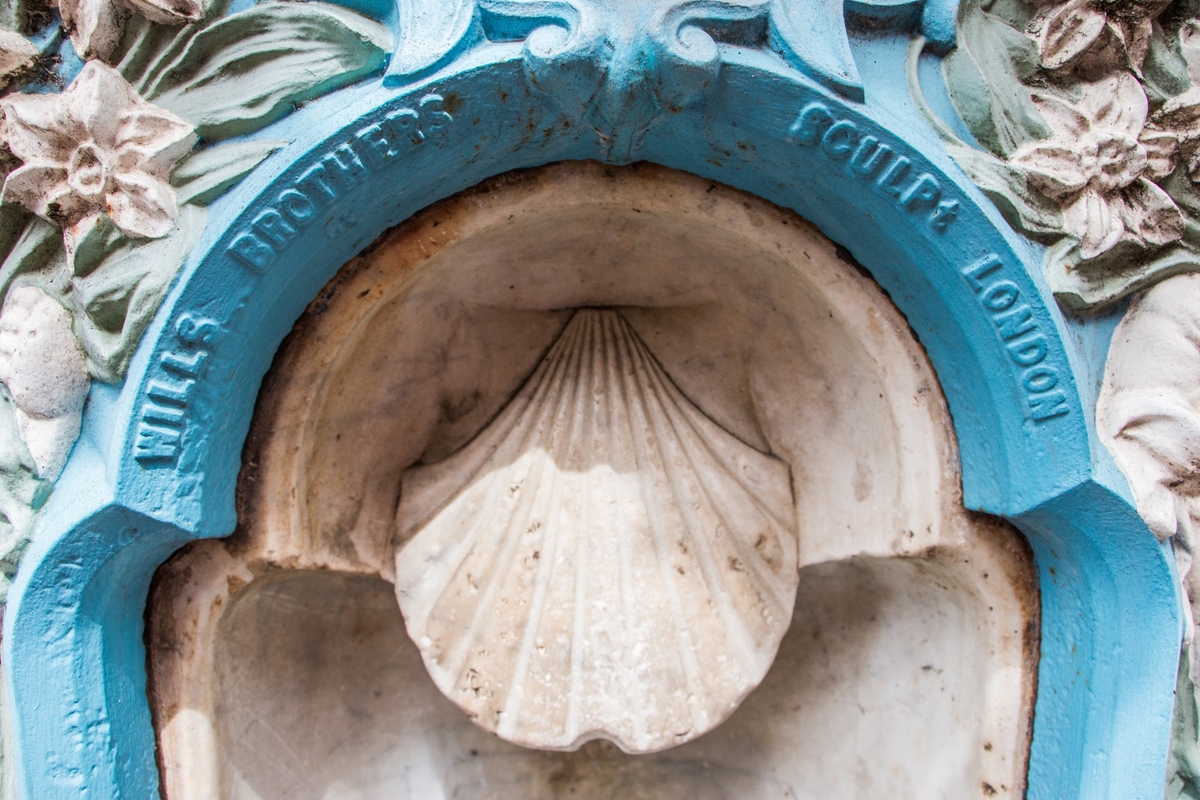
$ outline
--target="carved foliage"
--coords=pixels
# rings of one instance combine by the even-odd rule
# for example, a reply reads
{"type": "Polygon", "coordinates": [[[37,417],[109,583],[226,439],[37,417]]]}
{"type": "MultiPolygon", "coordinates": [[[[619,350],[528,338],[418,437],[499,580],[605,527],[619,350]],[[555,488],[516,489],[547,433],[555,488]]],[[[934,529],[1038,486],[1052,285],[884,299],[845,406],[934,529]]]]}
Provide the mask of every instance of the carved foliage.
{"type": "MultiPolygon", "coordinates": [[[[391,35],[383,25],[339,7],[318,3],[269,3],[220,18],[224,5],[195,0],[61,0],[63,26],[81,55],[92,57],[62,93],[15,94],[0,100],[5,119],[0,175],[10,170],[0,211],[0,292],[7,294],[0,321],[0,457],[0,592],[15,570],[34,517],[78,436],[80,411],[91,379],[119,383],[140,337],[204,227],[207,205],[286,142],[262,139],[223,144],[220,140],[255,132],[301,103],[382,69],[391,35]],[[198,134],[206,147],[193,153],[198,134]]],[[[0,31],[0,82],[8,84],[53,74],[30,42],[12,31],[0,31]]],[[[29,24],[11,13],[10,25],[29,24]]],[[[51,77],[67,84],[70,73],[51,77]]]]}
{"type": "Polygon", "coordinates": [[[1182,10],[1163,2],[1073,0],[1036,5],[1018,0],[969,1],[960,8],[959,49],[946,59],[946,77],[953,101],[982,149],[974,148],[942,130],[952,154],[1022,233],[1050,244],[1046,259],[1047,277],[1061,305],[1077,312],[1102,307],[1167,276],[1198,268],[1200,204],[1192,176],[1200,162],[1200,90],[1193,88],[1188,62],[1196,49],[1191,43],[1195,23],[1181,21],[1182,10]]]}

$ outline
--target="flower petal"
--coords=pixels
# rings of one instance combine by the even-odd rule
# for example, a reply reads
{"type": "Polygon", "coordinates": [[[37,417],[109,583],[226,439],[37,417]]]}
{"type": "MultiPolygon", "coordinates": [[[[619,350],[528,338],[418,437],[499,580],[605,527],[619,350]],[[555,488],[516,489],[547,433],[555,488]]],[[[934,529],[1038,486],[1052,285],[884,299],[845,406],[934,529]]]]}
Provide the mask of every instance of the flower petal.
{"type": "Polygon", "coordinates": [[[1087,114],[1063,98],[1053,94],[1034,92],[1031,96],[1032,101],[1055,134],[1057,138],[1067,143],[1074,143],[1090,129],[1090,120],[1087,114]]]}
{"type": "Polygon", "coordinates": [[[1200,138],[1200,87],[1194,86],[1187,91],[1168,100],[1151,118],[1152,122],[1156,127],[1173,132],[1182,139],[1200,138]]]}
{"type": "Polygon", "coordinates": [[[1145,125],[1148,109],[1148,102],[1145,92],[1138,81],[1131,73],[1125,72],[1095,82],[1081,84],[1083,94],[1078,107],[1092,120],[1094,126],[1113,128],[1127,134],[1133,138],[1137,138],[1145,125]]]}
{"type": "Polygon", "coordinates": [[[111,55],[120,39],[128,12],[111,0],[60,0],[59,5],[64,29],[68,31],[74,48],[81,58],[87,59],[92,58],[106,59],[111,55]]]}
{"type": "Polygon", "coordinates": [[[60,97],[68,114],[82,124],[90,138],[103,150],[115,150],[120,116],[124,110],[137,103],[140,99],[132,88],[116,70],[98,61],[89,61],[60,97]]]}
{"type": "Polygon", "coordinates": [[[17,33],[6,30],[0,30],[0,86],[6,85],[15,74],[29,68],[38,57],[38,50],[29,40],[17,33]]]}
{"type": "Polygon", "coordinates": [[[116,137],[119,168],[125,170],[139,170],[165,177],[174,164],[191,150],[197,139],[192,125],[172,113],[143,102],[121,113],[116,137]]]}
{"type": "Polygon", "coordinates": [[[126,234],[146,238],[161,238],[171,231],[175,224],[177,208],[175,193],[167,182],[144,173],[128,172],[116,174],[115,181],[119,190],[110,193],[106,198],[107,210],[114,223],[126,234]]]}
{"type": "Polygon", "coordinates": [[[1049,140],[1024,146],[1013,155],[1010,162],[1024,171],[1033,185],[1052,198],[1059,199],[1074,194],[1087,184],[1089,177],[1081,167],[1079,153],[1057,140],[1049,140]]]}
{"type": "Polygon", "coordinates": [[[1103,32],[1107,21],[1107,15],[1091,6],[1087,0],[1073,0],[1048,12],[1044,18],[1036,23],[1039,32],[1038,41],[1042,66],[1048,69],[1059,69],[1069,65],[1093,45],[1103,32]]]}
{"type": "Polygon", "coordinates": [[[1172,133],[1151,128],[1144,129],[1139,141],[1147,153],[1147,165],[1144,173],[1153,178],[1162,178],[1171,174],[1175,169],[1179,147],[1179,139],[1172,133]]]}
{"type": "Polygon", "coordinates": [[[140,14],[153,22],[170,25],[177,25],[200,20],[204,10],[199,0],[126,0],[127,4],[140,14]]]}
{"type": "Polygon", "coordinates": [[[1064,208],[1063,213],[1065,226],[1068,232],[1080,239],[1080,252],[1084,259],[1091,259],[1111,249],[1121,238],[1125,229],[1120,216],[1112,213],[1109,199],[1094,190],[1084,190],[1076,201],[1064,208]]]}
{"type": "Polygon", "coordinates": [[[4,114],[7,143],[14,155],[26,162],[37,161],[65,163],[73,150],[76,142],[74,137],[65,132],[59,114],[59,95],[37,95],[15,94],[0,100],[0,110],[4,114]]]}
{"type": "Polygon", "coordinates": [[[38,215],[61,226],[69,226],[89,212],[88,204],[72,192],[67,182],[67,170],[59,165],[34,163],[23,166],[12,172],[5,180],[2,197],[4,202],[16,202],[38,215]]]}
{"type": "Polygon", "coordinates": [[[1123,193],[1123,202],[1114,205],[1121,214],[1126,229],[1136,234],[1150,244],[1161,245],[1176,241],[1183,235],[1185,225],[1182,214],[1169,195],[1158,186],[1143,178],[1126,187],[1123,193]]]}

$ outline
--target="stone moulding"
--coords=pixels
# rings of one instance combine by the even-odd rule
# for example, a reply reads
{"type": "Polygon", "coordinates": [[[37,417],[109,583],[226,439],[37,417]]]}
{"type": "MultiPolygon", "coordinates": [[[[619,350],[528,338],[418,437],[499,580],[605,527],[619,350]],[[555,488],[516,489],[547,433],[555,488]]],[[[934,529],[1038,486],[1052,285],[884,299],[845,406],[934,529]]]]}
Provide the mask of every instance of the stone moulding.
{"type": "MultiPolygon", "coordinates": [[[[37,798],[148,797],[158,792],[141,635],[147,588],[156,567],[186,541],[227,535],[235,528],[234,484],[260,381],[292,323],[341,265],[389,228],[425,206],[500,172],[557,161],[612,158],[609,143],[555,100],[555,91],[577,79],[564,70],[549,92],[531,86],[520,41],[477,46],[403,89],[369,82],[303,108],[272,130],[291,142],[250,178],[212,206],[206,230],[144,338],[121,388],[94,387],[78,441],[12,590],[4,622],[3,661],[15,705],[15,750],[24,795],[37,798]]],[[[1179,651],[1180,613],[1169,553],[1146,531],[1094,435],[1080,349],[1037,276],[1039,265],[907,105],[902,50],[892,67],[865,75],[862,103],[830,91],[767,52],[729,46],[711,85],[694,103],[651,116],[638,134],[614,123],[630,140],[629,160],[648,160],[732,185],[798,212],[850,251],[892,297],[927,350],[947,396],[960,448],[965,506],[1011,519],[1030,539],[1040,571],[1042,606],[1041,658],[1027,797],[1043,800],[1161,797],[1179,651]]]]}

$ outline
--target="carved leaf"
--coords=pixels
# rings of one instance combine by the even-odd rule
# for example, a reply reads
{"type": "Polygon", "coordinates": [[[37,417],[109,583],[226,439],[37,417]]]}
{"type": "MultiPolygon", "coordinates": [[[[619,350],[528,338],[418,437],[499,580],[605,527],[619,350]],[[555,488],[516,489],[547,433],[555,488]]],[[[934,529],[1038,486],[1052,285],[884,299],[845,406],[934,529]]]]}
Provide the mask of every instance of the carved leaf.
{"type": "Polygon", "coordinates": [[[863,96],[862,83],[850,49],[845,24],[842,0],[774,0],[770,17],[771,45],[778,50],[798,69],[847,96],[861,100],[863,96]]]}
{"type": "Polygon", "coordinates": [[[1105,30],[1108,23],[1107,15],[1091,6],[1087,0],[1075,0],[1052,10],[1046,19],[1040,22],[1040,41],[1043,65],[1051,70],[1061,68],[1076,60],[1094,44],[1105,30]]]}
{"type": "Polygon", "coordinates": [[[438,64],[465,44],[476,18],[476,5],[474,0],[399,0],[398,40],[385,80],[386,85],[399,85],[438,64]]]}
{"type": "Polygon", "coordinates": [[[29,535],[35,513],[49,496],[52,485],[38,478],[33,460],[19,433],[16,420],[16,407],[5,387],[0,383],[0,605],[6,598],[7,592],[29,540],[29,535]]]}
{"type": "Polygon", "coordinates": [[[1063,218],[1058,205],[1030,187],[1025,172],[991,155],[965,145],[947,145],[947,149],[967,175],[984,191],[1014,228],[1036,239],[1056,238],[1062,234],[1063,218]]]}
{"type": "Polygon", "coordinates": [[[165,238],[151,241],[125,241],[108,254],[85,276],[73,278],[67,300],[74,306],[71,310],[76,333],[88,359],[90,372],[100,380],[112,383],[119,382],[140,339],[175,277],[203,230],[207,214],[203,207],[187,205],[180,208],[177,228],[165,238]]]}
{"type": "Polygon", "coordinates": [[[1161,27],[1156,23],[1150,39],[1150,46],[1146,53],[1146,59],[1141,66],[1142,82],[1151,101],[1160,102],[1182,94],[1192,87],[1192,78],[1188,73],[1188,62],[1183,53],[1183,48],[1170,41],[1161,27]]]}
{"type": "Polygon", "coordinates": [[[175,187],[179,204],[195,203],[206,205],[241,181],[246,175],[271,154],[289,143],[283,140],[261,140],[221,144],[196,152],[179,165],[171,175],[171,184],[175,187]]]}
{"type": "Polygon", "coordinates": [[[981,9],[978,0],[967,0],[960,13],[958,48],[945,60],[945,75],[950,95],[958,111],[976,139],[994,154],[1007,157],[1024,144],[1049,137],[1052,133],[1033,105],[1021,80],[1031,76],[1038,67],[1036,45],[1027,35],[981,9]]]}
{"type": "Polygon", "coordinates": [[[1046,255],[1045,270],[1047,281],[1057,301],[1063,308],[1077,312],[1090,312],[1102,309],[1134,293],[1174,275],[1196,271],[1196,265],[1200,263],[1200,252],[1187,242],[1180,242],[1166,248],[1152,258],[1139,260],[1134,253],[1120,253],[1121,245],[1114,249],[1115,256],[1106,258],[1104,262],[1091,265],[1087,270],[1078,268],[1083,260],[1074,240],[1067,238],[1049,249],[1046,255]],[[1124,268],[1113,267],[1114,262],[1124,268]]]}
{"type": "Polygon", "coordinates": [[[202,137],[211,140],[245,134],[260,128],[286,114],[293,106],[355,81],[382,68],[391,37],[385,26],[336,6],[311,2],[266,4],[226,17],[195,35],[182,52],[148,91],[147,98],[193,123],[202,137]]]}

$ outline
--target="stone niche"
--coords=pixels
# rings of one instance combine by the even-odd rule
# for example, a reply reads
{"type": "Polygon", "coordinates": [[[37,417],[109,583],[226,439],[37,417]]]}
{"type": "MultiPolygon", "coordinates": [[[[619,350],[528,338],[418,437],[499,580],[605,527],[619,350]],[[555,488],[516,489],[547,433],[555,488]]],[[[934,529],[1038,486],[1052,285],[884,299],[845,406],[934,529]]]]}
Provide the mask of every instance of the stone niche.
{"type": "Polygon", "coordinates": [[[344,266],[294,326],[261,390],[239,484],[239,529],[230,539],[189,544],[157,572],[148,613],[150,691],[165,795],[170,800],[651,798],[1022,798],[1037,674],[1037,582],[1024,540],[1006,523],[962,509],[957,451],[946,405],[931,366],[904,319],[872,279],[806,221],[746,194],[665,168],[574,163],[501,176],[415,215],[344,266]]]}

